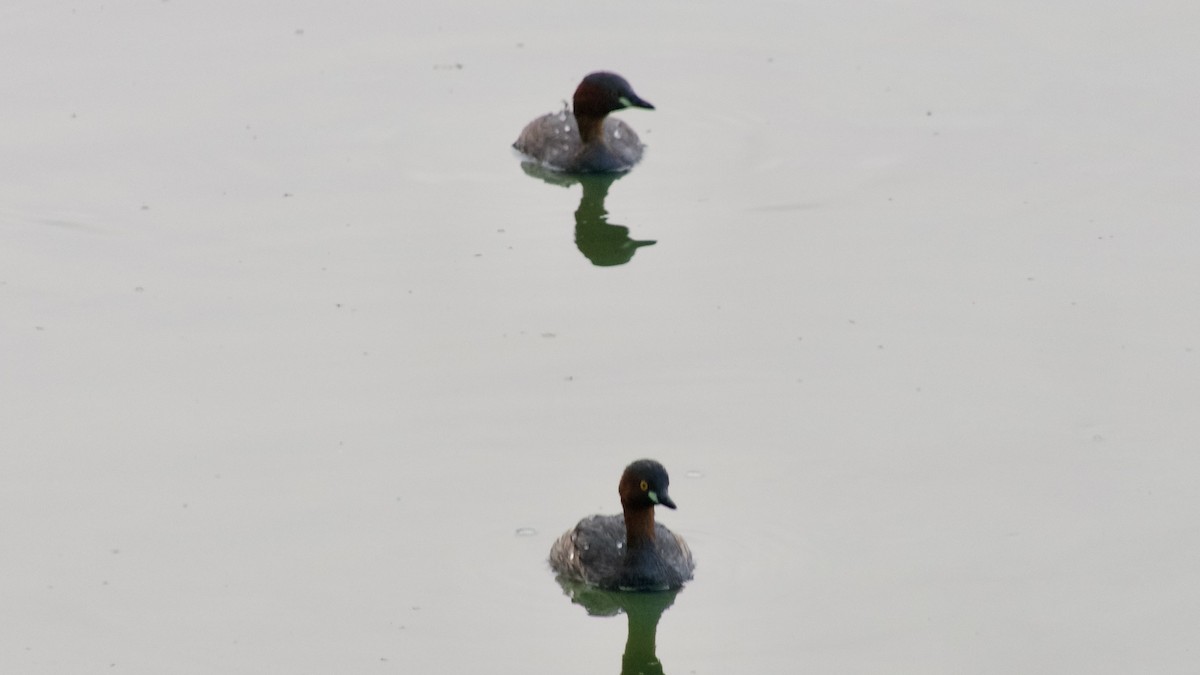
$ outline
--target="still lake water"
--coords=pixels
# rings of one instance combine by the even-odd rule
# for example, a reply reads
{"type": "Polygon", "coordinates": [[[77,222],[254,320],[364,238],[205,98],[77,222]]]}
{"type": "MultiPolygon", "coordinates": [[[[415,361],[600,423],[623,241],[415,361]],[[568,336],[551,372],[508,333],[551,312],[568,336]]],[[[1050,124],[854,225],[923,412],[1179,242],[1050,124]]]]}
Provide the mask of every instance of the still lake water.
{"type": "Polygon", "coordinates": [[[535,3],[139,2],[10,2],[0,13],[0,71],[7,86],[0,159],[0,533],[4,534],[0,671],[27,673],[619,672],[626,649],[645,656],[647,617],[661,613],[654,650],[666,673],[1195,673],[1200,612],[1200,457],[1200,227],[1198,6],[1188,4],[871,2],[824,8],[791,2],[535,3]],[[688,539],[698,560],[697,578],[674,598],[598,598],[600,618],[566,596],[544,563],[551,541],[584,514],[616,511],[620,468],[643,455],[665,463],[679,509],[660,518],[688,539]],[[587,186],[528,175],[508,146],[528,119],[560,107],[585,72],[620,71],[657,110],[620,112],[649,146],[644,163],[618,181],[587,186]]]}

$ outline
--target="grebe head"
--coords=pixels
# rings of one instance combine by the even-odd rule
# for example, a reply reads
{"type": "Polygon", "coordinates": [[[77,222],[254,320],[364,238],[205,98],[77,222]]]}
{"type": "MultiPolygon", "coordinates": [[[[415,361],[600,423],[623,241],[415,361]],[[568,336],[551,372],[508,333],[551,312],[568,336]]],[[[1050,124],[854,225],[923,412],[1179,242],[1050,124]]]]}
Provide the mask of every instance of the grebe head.
{"type": "Polygon", "coordinates": [[[625,510],[651,509],[657,504],[673,509],[677,507],[668,494],[669,478],[665,469],[658,461],[646,459],[633,462],[625,469],[619,484],[619,489],[622,505],[625,510]]]}
{"type": "Polygon", "coordinates": [[[574,94],[573,102],[575,117],[603,117],[610,112],[625,108],[634,107],[654,110],[654,106],[637,95],[627,81],[621,76],[611,72],[599,71],[587,75],[578,86],[574,94]]]}

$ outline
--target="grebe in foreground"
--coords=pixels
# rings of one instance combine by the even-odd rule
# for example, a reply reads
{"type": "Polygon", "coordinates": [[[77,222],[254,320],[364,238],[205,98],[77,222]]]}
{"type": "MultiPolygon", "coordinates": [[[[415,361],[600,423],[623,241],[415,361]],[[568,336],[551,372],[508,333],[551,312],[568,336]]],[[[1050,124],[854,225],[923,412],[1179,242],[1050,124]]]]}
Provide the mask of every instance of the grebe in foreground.
{"type": "Polygon", "coordinates": [[[607,117],[608,113],[628,107],[654,109],[653,105],[638,96],[624,78],[614,73],[601,71],[588,74],[578,86],[573,96],[573,111],[566,110],[541,116],[526,126],[512,147],[549,168],[569,173],[611,173],[628,171],[641,159],[644,147],[634,130],[620,120],[607,117]]]}
{"type": "Polygon", "coordinates": [[[624,514],[607,516],[594,515],[585,518],[561,536],[552,546],[549,559],[552,569],[564,578],[611,590],[645,591],[675,589],[692,578],[694,563],[691,552],[684,540],[663,525],[655,523],[654,506],[677,508],[667,493],[669,478],[664,467],[654,460],[644,459],[633,462],[625,469],[618,486],[624,514]]]}

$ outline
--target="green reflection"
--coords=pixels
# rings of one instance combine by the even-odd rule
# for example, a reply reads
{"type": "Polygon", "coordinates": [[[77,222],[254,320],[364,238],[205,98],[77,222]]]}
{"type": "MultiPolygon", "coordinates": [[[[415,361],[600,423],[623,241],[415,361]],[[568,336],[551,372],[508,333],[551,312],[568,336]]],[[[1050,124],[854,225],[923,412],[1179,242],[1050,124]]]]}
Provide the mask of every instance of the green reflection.
{"type": "Polygon", "coordinates": [[[603,267],[622,265],[630,261],[638,248],[655,244],[655,240],[634,240],[629,235],[629,228],[607,222],[608,216],[605,204],[609,186],[625,174],[565,174],[547,169],[533,162],[522,162],[521,166],[525,173],[551,184],[568,187],[578,183],[582,186],[583,194],[575,215],[575,239],[578,250],[594,265],[603,267]]]}
{"type": "Polygon", "coordinates": [[[627,617],[627,637],[622,662],[622,675],[661,675],[664,671],[656,655],[656,634],[658,622],[664,611],[672,605],[680,589],[652,592],[636,592],[608,591],[558,577],[557,581],[572,602],[581,605],[592,616],[615,616],[623,612],[627,617]]]}

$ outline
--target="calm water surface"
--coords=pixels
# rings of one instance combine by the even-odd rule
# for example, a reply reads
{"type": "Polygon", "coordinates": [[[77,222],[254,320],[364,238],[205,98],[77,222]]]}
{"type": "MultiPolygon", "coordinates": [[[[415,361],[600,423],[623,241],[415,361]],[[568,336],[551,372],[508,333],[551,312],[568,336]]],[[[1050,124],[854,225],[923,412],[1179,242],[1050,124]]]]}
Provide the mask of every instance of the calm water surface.
{"type": "Polygon", "coordinates": [[[1200,338],[1196,59],[1193,5],[870,3],[832,9],[787,3],[607,3],[600,12],[552,3],[441,3],[429,8],[366,0],[352,3],[18,2],[0,12],[0,70],[11,89],[0,134],[0,354],[0,528],[5,540],[0,671],[28,673],[612,672],[657,658],[665,672],[870,673],[1193,672],[1200,605],[1196,500],[1200,338]],[[642,455],[665,463],[679,509],[660,518],[688,539],[698,560],[697,578],[675,597],[595,597],[556,585],[544,561],[551,541],[584,514],[616,511],[620,468],[642,455]],[[560,107],[583,74],[601,67],[621,72],[658,110],[620,112],[650,146],[643,164],[619,180],[575,182],[524,169],[508,147],[527,120],[560,107]]]}

